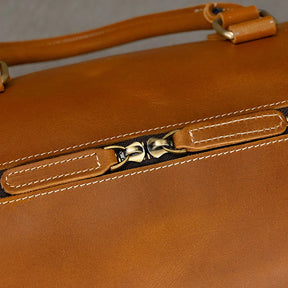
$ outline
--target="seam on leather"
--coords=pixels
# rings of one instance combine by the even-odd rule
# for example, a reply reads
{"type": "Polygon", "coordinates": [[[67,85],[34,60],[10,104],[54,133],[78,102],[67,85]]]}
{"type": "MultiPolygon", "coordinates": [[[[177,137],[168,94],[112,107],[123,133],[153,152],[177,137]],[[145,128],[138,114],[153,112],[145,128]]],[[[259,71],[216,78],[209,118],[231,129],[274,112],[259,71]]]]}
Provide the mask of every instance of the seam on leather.
{"type": "Polygon", "coordinates": [[[82,156],[77,157],[60,161],[58,161],[43,165],[40,165],[36,167],[30,168],[25,169],[9,173],[5,178],[5,181],[6,185],[12,188],[19,188],[27,186],[30,186],[34,184],[41,183],[60,178],[74,175],[96,170],[100,168],[101,166],[100,162],[99,161],[98,155],[94,152],[94,153],[88,155],[82,156]],[[9,177],[16,174],[21,174],[26,173],[33,170],[48,167],[50,167],[54,165],[57,165],[86,158],[89,157],[95,156],[96,155],[96,157],[97,167],[90,168],[73,172],[68,173],[46,178],[37,180],[30,182],[17,185],[13,185],[9,183],[9,177]]]}
{"type": "Polygon", "coordinates": [[[283,126],[283,122],[281,116],[277,114],[273,114],[275,115],[266,115],[249,117],[241,119],[237,119],[232,121],[225,122],[201,127],[189,130],[189,132],[192,143],[196,144],[200,143],[213,141],[216,140],[225,138],[229,138],[240,135],[245,135],[267,131],[275,130],[283,126]],[[246,132],[241,132],[228,135],[223,135],[216,137],[200,140],[194,141],[194,134],[193,136],[194,131],[204,130],[209,128],[218,127],[238,122],[242,122],[247,120],[251,120],[267,118],[268,117],[276,117],[280,119],[280,124],[276,126],[268,128],[261,129],[248,131],[246,132]]]}
{"type": "Polygon", "coordinates": [[[59,189],[27,196],[20,198],[3,202],[0,202],[0,205],[4,205],[11,204],[17,202],[48,195],[79,188],[111,181],[118,179],[124,178],[137,175],[156,171],[162,169],[170,168],[176,166],[198,161],[205,160],[210,158],[219,157],[227,155],[244,151],[247,151],[251,149],[257,149],[266,146],[288,141],[288,137],[277,140],[275,140],[254,145],[247,146],[242,148],[234,149],[223,152],[216,153],[194,158],[187,160],[176,162],[153,168],[138,171],[104,179],[81,184],[79,184],[59,189]]]}
{"type": "Polygon", "coordinates": [[[220,118],[245,112],[247,112],[269,107],[270,108],[282,104],[288,103],[288,99],[283,101],[281,101],[269,104],[262,105],[250,108],[239,110],[232,112],[221,114],[214,116],[208,117],[201,119],[184,122],[153,128],[147,129],[140,131],[132,132],[116,136],[108,137],[104,139],[95,140],[93,141],[80,144],[58,149],[32,155],[0,163],[0,167],[9,164],[18,162],[22,160],[27,160],[36,158],[40,156],[48,155],[71,150],[72,149],[81,148],[86,146],[104,142],[108,140],[114,140],[123,138],[127,136],[138,135],[138,134],[150,132],[185,125],[196,123],[209,120],[220,118]]]}

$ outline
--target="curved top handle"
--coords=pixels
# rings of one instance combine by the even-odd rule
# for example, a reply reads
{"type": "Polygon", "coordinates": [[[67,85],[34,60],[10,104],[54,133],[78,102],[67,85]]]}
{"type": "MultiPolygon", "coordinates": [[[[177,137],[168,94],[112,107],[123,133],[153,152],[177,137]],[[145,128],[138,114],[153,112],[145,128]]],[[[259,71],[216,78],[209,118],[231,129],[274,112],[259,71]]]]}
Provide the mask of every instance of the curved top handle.
{"type": "MultiPolygon", "coordinates": [[[[168,34],[196,30],[211,29],[212,25],[208,22],[203,13],[206,5],[198,5],[198,6],[160,13],[133,18],[128,20],[92,30],[75,34],[39,40],[0,43],[0,59],[6,62],[9,66],[27,63],[38,62],[59,59],[96,51],[142,39],[168,34]]],[[[221,3],[217,5],[223,9],[231,9],[239,7],[241,5],[221,3]]]]}
{"type": "MultiPolygon", "coordinates": [[[[195,30],[203,30],[212,29],[212,23],[222,14],[235,11],[235,19],[245,19],[238,16],[242,13],[251,15],[247,12],[240,13],[242,7],[241,5],[225,3],[209,3],[192,7],[149,15],[139,17],[81,33],[45,39],[4,43],[0,43],[0,59],[11,66],[20,64],[46,61],[64,58],[100,50],[146,38],[162,35],[195,30]]],[[[245,21],[245,29],[243,31],[248,29],[245,21]]]]}

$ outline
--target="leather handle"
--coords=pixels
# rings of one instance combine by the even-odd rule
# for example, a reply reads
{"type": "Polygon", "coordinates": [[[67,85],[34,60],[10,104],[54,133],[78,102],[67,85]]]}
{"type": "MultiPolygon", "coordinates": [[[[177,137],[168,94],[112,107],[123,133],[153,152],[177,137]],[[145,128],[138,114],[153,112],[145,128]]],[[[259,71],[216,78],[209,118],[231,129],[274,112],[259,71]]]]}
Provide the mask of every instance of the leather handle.
{"type": "Polygon", "coordinates": [[[266,138],[283,134],[287,127],[287,119],[282,113],[276,110],[267,110],[243,115],[211,120],[198,123],[194,123],[176,132],[173,136],[174,144],[176,149],[185,149],[190,152],[196,152],[228,146],[266,138]]]}
{"type": "Polygon", "coordinates": [[[99,148],[100,149],[91,149],[64,155],[35,162],[10,169],[4,172],[1,178],[1,184],[3,189],[8,193],[12,195],[15,195],[42,189],[85,179],[96,177],[104,174],[114,165],[118,163],[114,150],[107,150],[99,148]]]}
{"type": "Polygon", "coordinates": [[[10,66],[21,64],[54,60],[78,55],[100,50],[146,38],[169,34],[197,30],[205,30],[212,29],[212,22],[217,13],[213,13],[215,8],[221,11],[229,10],[241,7],[241,5],[224,3],[217,3],[203,5],[149,15],[139,17],[96,29],[76,34],[46,39],[16,42],[0,43],[0,58],[10,66]]]}

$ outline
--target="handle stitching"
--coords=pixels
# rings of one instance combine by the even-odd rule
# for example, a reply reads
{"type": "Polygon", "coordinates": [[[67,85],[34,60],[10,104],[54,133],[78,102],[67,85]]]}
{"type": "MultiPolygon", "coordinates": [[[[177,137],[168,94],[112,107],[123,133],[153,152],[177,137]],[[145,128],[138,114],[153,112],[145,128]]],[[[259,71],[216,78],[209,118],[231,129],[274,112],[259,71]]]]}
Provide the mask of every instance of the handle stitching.
{"type": "Polygon", "coordinates": [[[4,202],[0,202],[0,205],[4,205],[11,204],[17,202],[48,195],[79,188],[111,181],[119,179],[155,171],[162,169],[170,168],[176,166],[198,161],[205,160],[210,158],[219,157],[227,155],[234,153],[238,153],[243,151],[247,151],[251,149],[256,149],[273,144],[284,142],[288,141],[288,137],[281,139],[248,146],[223,152],[208,155],[187,160],[166,165],[139,171],[125,174],[113,177],[81,184],[79,184],[59,189],[27,196],[13,200],[6,201],[4,202]]]}
{"type": "Polygon", "coordinates": [[[221,114],[214,116],[208,117],[201,119],[184,122],[174,124],[170,124],[166,126],[157,127],[134,132],[128,133],[121,135],[106,138],[84,143],[78,145],[70,146],[66,148],[63,148],[49,151],[19,158],[15,160],[5,161],[7,162],[0,163],[0,167],[8,164],[17,163],[17,162],[36,158],[40,156],[43,156],[71,150],[74,149],[84,147],[91,145],[96,144],[110,140],[119,139],[123,138],[127,136],[137,135],[143,133],[166,129],[181,126],[200,122],[215,119],[224,117],[250,111],[259,110],[263,108],[271,108],[271,107],[283,104],[288,103],[288,99],[283,101],[279,101],[274,103],[262,105],[251,108],[244,109],[232,112],[221,114]]]}
{"type": "Polygon", "coordinates": [[[6,185],[12,188],[19,188],[27,186],[30,186],[34,184],[41,183],[60,178],[70,176],[87,172],[99,169],[101,166],[98,156],[95,152],[93,153],[88,155],[82,156],[77,157],[60,161],[58,161],[51,163],[43,165],[40,165],[36,167],[24,169],[22,170],[9,173],[5,178],[5,181],[6,185]],[[31,182],[17,185],[13,185],[9,183],[9,177],[16,174],[26,173],[29,171],[31,171],[47,167],[52,167],[50,166],[66,163],[73,161],[78,160],[89,157],[95,156],[96,154],[96,157],[97,167],[90,168],[88,169],[80,170],[68,173],[42,179],[38,180],[32,181],[31,182]]]}
{"type": "Polygon", "coordinates": [[[242,135],[246,135],[255,133],[262,133],[260,132],[275,130],[283,126],[283,122],[281,117],[282,116],[278,115],[273,114],[275,115],[266,115],[249,117],[241,119],[238,119],[231,121],[215,124],[197,128],[189,130],[189,132],[192,143],[197,144],[205,142],[210,142],[216,140],[227,138],[231,138],[235,136],[242,135]],[[204,130],[209,128],[218,127],[244,121],[248,120],[261,119],[266,118],[269,117],[278,117],[280,120],[280,124],[274,127],[261,129],[248,131],[246,132],[241,132],[228,135],[223,135],[216,137],[201,140],[195,141],[194,140],[194,131],[204,130]]]}

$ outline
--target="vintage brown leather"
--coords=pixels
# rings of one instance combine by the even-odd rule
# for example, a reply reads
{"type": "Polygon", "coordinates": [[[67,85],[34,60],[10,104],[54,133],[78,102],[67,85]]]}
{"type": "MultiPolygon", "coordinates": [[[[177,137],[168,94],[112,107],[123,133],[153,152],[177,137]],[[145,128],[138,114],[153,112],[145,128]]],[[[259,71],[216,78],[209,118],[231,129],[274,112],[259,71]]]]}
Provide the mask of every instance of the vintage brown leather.
{"type": "Polygon", "coordinates": [[[263,138],[266,138],[284,133],[287,127],[287,121],[283,114],[277,111],[268,111],[270,110],[250,114],[211,120],[192,124],[176,132],[173,136],[175,148],[180,149],[186,149],[189,151],[193,152],[222,147],[263,138]]]}
{"type": "Polygon", "coordinates": [[[1,222],[1,259],[2,263],[0,283],[5,287],[160,287],[198,287],[213,288],[272,287],[287,288],[288,246],[287,194],[286,163],[288,137],[284,136],[217,152],[209,152],[183,160],[134,171],[117,173],[115,177],[105,176],[99,180],[88,180],[42,192],[6,200],[0,210],[1,222]]]}
{"type": "MultiPolygon", "coordinates": [[[[0,163],[3,189],[7,175],[16,186],[33,182],[31,189],[20,190],[19,195],[12,196],[1,192],[0,207],[1,257],[0,288],[44,287],[103,287],[244,288],[286,288],[288,284],[288,207],[287,178],[288,136],[285,130],[288,102],[288,23],[282,23],[266,37],[271,23],[266,23],[248,42],[237,45],[222,40],[206,41],[131,53],[43,71],[13,79],[5,85],[5,91],[0,94],[1,119],[0,163]],[[65,178],[57,176],[96,167],[94,160],[70,161],[66,169],[63,161],[100,151],[108,145],[124,145],[125,141],[143,141],[150,136],[161,137],[168,132],[182,131],[219,124],[221,128],[197,136],[219,138],[211,149],[160,160],[124,170],[112,171],[100,176],[83,173],[87,178],[65,178]],[[247,132],[262,129],[251,138],[232,140],[227,135],[247,132]],[[37,182],[55,176],[46,188],[37,182]],[[241,119],[246,119],[245,126],[232,124],[241,119]]],[[[95,31],[57,39],[18,43],[4,43],[0,45],[0,58],[10,65],[53,59],[74,55],[150,36],[199,29],[209,29],[220,14],[243,7],[235,4],[214,3],[139,19],[95,31]]],[[[241,25],[250,28],[249,21],[266,21],[270,16],[248,21],[243,15],[239,23],[227,26],[241,25]]],[[[105,170],[119,160],[109,149],[109,158],[105,170]]]]}
{"type": "Polygon", "coordinates": [[[239,9],[230,10],[230,9],[224,12],[226,13],[219,13],[218,16],[221,20],[223,28],[227,28],[230,26],[234,24],[236,24],[249,21],[250,20],[255,20],[259,18],[259,11],[257,7],[253,5],[254,6],[245,7],[237,8],[239,9]]]}
{"type": "Polygon", "coordinates": [[[95,149],[90,149],[79,152],[48,159],[39,162],[35,162],[8,170],[3,173],[1,185],[6,192],[13,195],[55,186],[63,183],[67,183],[83,179],[95,177],[103,174],[110,169],[113,165],[117,164],[117,160],[113,150],[95,149]]]}
{"type": "Polygon", "coordinates": [[[28,162],[64,153],[107,144],[145,134],[159,132],[180,127],[191,122],[216,117],[272,108],[287,107],[287,92],[284,88],[287,82],[287,69],[288,23],[279,25],[277,37],[271,37],[236,46],[227,41],[209,41],[175,46],[111,57],[44,71],[27,75],[12,80],[0,98],[1,113],[0,118],[5,125],[2,129],[2,138],[0,142],[0,168],[4,169],[28,162]],[[102,120],[106,118],[109,110],[109,121],[102,120]],[[21,145],[14,144],[21,139],[21,145]]]}
{"type": "MultiPolygon", "coordinates": [[[[217,4],[214,3],[208,6],[206,5],[200,5],[183,9],[139,17],[93,30],[76,34],[47,39],[28,41],[4,43],[0,43],[0,51],[1,59],[9,65],[21,64],[62,58],[99,50],[137,40],[155,36],[181,32],[205,29],[211,29],[211,23],[206,21],[208,17],[217,18],[211,11],[217,4]],[[206,13],[202,14],[205,8],[206,13]]],[[[219,8],[231,10],[242,6],[236,4],[218,3],[219,8]]]]}
{"type": "Polygon", "coordinates": [[[236,44],[248,41],[255,39],[261,38],[272,35],[275,35],[277,31],[275,19],[271,16],[267,16],[261,19],[252,20],[245,23],[235,24],[228,27],[228,31],[229,29],[234,35],[234,39],[231,41],[236,44]]]}

